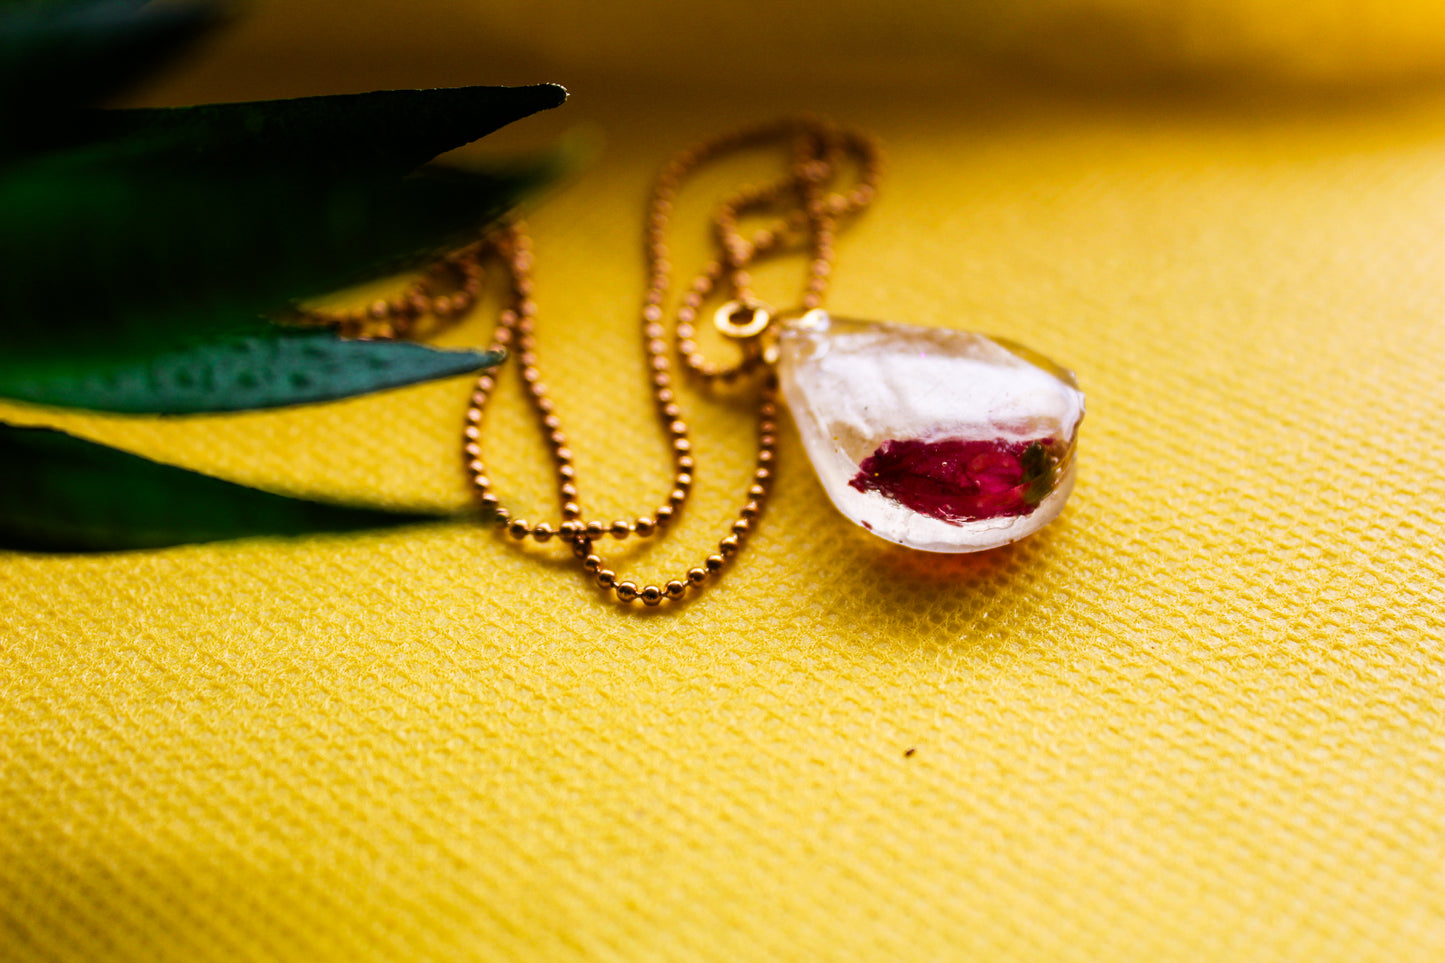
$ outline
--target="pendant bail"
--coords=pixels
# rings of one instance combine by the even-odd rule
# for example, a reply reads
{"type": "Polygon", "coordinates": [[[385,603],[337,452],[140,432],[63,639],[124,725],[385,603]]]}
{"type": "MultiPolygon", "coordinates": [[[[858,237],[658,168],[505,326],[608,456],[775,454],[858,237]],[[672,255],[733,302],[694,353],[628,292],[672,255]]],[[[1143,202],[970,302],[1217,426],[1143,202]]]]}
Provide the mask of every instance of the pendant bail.
{"type": "Polygon", "coordinates": [[[768,329],[773,317],[772,312],[760,303],[750,300],[732,300],[722,305],[714,315],[714,326],[724,336],[734,340],[746,341],[757,338],[768,329]]]}

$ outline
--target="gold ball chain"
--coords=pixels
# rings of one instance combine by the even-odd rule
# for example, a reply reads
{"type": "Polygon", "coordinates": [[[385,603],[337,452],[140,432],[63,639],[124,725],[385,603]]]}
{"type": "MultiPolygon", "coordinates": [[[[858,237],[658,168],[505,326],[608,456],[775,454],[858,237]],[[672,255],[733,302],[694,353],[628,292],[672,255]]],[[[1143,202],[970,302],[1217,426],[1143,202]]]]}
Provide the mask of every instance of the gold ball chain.
{"type": "Polygon", "coordinates": [[[771,369],[763,375],[758,393],[758,454],[746,501],[715,551],[680,578],[640,587],[608,567],[594,544],[602,538],[648,537],[668,526],[685,503],[692,488],[695,463],[687,424],[673,388],[672,363],[662,319],[671,272],[666,236],[681,183],[696,167],[731,152],[786,138],[794,143],[789,175],[767,186],[745,188],[723,202],[714,217],[714,233],[723,253],[694,279],[675,314],[674,345],[686,368],[704,380],[731,381],[761,365],[763,352],[745,349],[739,363],[717,366],[704,357],[693,340],[698,312],[723,277],[745,312],[756,305],[746,267],[766,254],[785,249],[801,232],[807,235],[810,259],[802,306],[805,311],[820,306],[834,261],[833,238],[838,220],[861,211],[871,201],[880,172],[877,144],[862,133],[838,130],[811,120],[791,120],[723,135],[677,154],[655,179],[648,208],[646,247],[649,280],[642,306],[642,331],[657,411],[670,440],[675,470],[668,500],[648,515],[609,522],[583,520],[570,448],[537,366],[534,337],[536,310],[532,297],[530,245],[517,227],[503,228],[497,245],[512,275],[513,306],[502,312],[492,348],[515,348],[525,386],[545,429],[557,469],[563,519],[558,526],[513,518],[492,491],[481,457],[481,427],[485,405],[496,383],[491,373],[478,378],[466,417],[463,446],[474,491],[512,538],[545,542],[555,537],[567,540],[598,586],[626,604],[637,599],[650,606],[699,590],[736,555],[765,506],[774,472],[778,381],[771,369]],[[803,208],[744,241],[737,227],[739,215],[773,208],[790,194],[803,208]],[[853,156],[859,167],[857,183],[848,194],[825,194],[844,154],[853,156]]]}
{"type": "Polygon", "coordinates": [[[481,439],[486,405],[497,384],[495,373],[484,373],[474,382],[463,433],[463,452],[474,495],[512,539],[542,542],[566,540],[596,584],[624,604],[639,600],[652,607],[700,590],[737,554],[762,512],[773,480],[779,385],[757,333],[744,340],[740,360],[723,366],[706,359],[694,339],[699,311],[723,282],[735,299],[722,310],[734,318],[753,318],[763,311],[752,292],[748,267],[763,258],[804,247],[809,264],[800,308],[805,311],[820,307],[832,272],[835,233],[840,222],[866,209],[874,196],[881,166],[879,147],[869,135],[809,118],[794,118],[721,135],[680,152],[660,171],[651,190],[646,225],[647,284],[641,313],[643,338],[658,416],[669,439],[674,469],[668,500],[648,514],[609,522],[583,519],[572,452],[536,361],[531,243],[519,223],[503,224],[481,241],[446,258],[395,300],[377,300],[367,311],[342,314],[303,311],[303,319],[374,337],[406,337],[417,333],[419,319],[429,313],[442,325],[468,311],[480,294],[484,258],[494,256],[510,277],[510,296],[499,317],[490,348],[507,350],[518,362],[526,392],[544,430],[556,469],[562,519],[557,525],[514,517],[494,492],[483,461],[481,439]],[[608,567],[594,544],[604,538],[649,537],[668,527],[689,499],[696,465],[688,427],[674,390],[672,349],[689,373],[706,383],[728,383],[757,374],[758,453],[746,500],[716,550],[678,579],[640,586],[608,567]],[[721,253],[696,276],[676,309],[672,348],[662,321],[672,271],[666,239],[680,185],[692,171],[727,154],[779,142],[792,145],[788,173],[773,183],[742,188],[718,205],[711,228],[721,253]],[[743,215],[775,211],[786,204],[796,208],[744,239],[737,224],[743,215]],[[827,190],[850,159],[857,177],[846,193],[827,190]],[[435,295],[433,288],[447,272],[454,276],[451,294],[435,295]]]}
{"type": "Polygon", "coordinates": [[[299,306],[288,320],[301,324],[333,328],[344,337],[378,339],[416,339],[457,323],[474,307],[481,293],[484,275],[483,259],[486,241],[478,241],[447,255],[430,266],[396,298],[376,300],[362,310],[335,311],[299,306]],[[435,322],[425,329],[423,323],[428,316],[435,322]],[[436,293],[438,288],[448,288],[448,293],[436,293]]]}

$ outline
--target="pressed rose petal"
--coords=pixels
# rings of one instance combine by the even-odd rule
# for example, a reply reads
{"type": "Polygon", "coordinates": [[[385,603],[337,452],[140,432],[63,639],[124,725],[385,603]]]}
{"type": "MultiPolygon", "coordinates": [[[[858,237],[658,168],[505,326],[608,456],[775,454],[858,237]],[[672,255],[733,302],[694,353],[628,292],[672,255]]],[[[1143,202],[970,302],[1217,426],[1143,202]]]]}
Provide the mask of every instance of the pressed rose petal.
{"type": "Polygon", "coordinates": [[[991,441],[952,439],[929,442],[912,439],[887,441],[863,461],[849,486],[860,492],[877,492],[929,517],[953,523],[1023,515],[1033,510],[1024,497],[1022,456],[1033,444],[1048,444],[1048,439],[1021,441],[991,441]]]}

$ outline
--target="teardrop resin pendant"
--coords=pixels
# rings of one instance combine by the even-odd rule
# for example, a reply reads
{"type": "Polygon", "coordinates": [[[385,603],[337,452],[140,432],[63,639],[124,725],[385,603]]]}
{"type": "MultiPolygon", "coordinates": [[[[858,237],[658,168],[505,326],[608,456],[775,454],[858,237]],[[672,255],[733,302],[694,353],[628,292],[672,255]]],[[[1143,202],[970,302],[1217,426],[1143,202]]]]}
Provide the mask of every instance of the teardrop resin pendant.
{"type": "Polygon", "coordinates": [[[1013,542],[1038,530],[1061,512],[1074,483],[1076,434],[1084,413],[1084,397],[1070,372],[1021,346],[975,333],[896,323],[849,320],[814,311],[781,327],[778,345],[778,371],[783,392],[810,458],[827,493],[845,516],[885,539],[919,550],[952,553],[981,551],[1013,542]]]}

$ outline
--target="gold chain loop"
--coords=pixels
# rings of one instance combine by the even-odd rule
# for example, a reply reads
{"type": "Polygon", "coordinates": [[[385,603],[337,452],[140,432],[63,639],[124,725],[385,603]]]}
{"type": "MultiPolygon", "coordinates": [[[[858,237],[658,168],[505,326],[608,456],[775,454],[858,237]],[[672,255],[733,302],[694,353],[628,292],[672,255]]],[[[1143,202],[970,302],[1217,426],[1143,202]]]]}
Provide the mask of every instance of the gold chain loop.
{"type": "Polygon", "coordinates": [[[872,201],[881,169],[879,147],[869,135],[809,118],[794,118],[746,129],[705,141],[675,155],[656,177],[647,209],[645,244],[649,278],[641,310],[642,334],[658,416],[673,457],[672,489],[665,503],[634,519],[588,520],[583,517],[572,453],[537,364],[531,245],[520,223],[503,224],[479,242],[445,259],[395,301],[377,301],[364,313],[303,312],[303,321],[333,325],[347,334],[388,337],[413,335],[426,314],[442,324],[467,312],[477,300],[487,257],[502,263],[511,282],[489,347],[508,350],[519,366],[528,398],[538,417],[555,464],[562,519],[557,523],[527,521],[502,506],[485,471],[481,440],[485,408],[496,385],[495,373],[482,374],[474,383],[463,434],[464,460],[474,495],[513,539],[566,540],[595,584],[625,604],[638,599],[649,606],[680,599],[712,581],[738,551],[764,509],[774,470],[779,387],[762,342],[774,316],[752,293],[749,266],[765,258],[801,249],[809,259],[800,312],[820,308],[832,272],[834,235],[840,222],[861,212],[872,201]],[[756,387],[758,452],[744,503],[714,552],[674,580],[639,586],[608,567],[597,549],[602,538],[648,537],[667,528],[690,497],[696,461],[672,375],[673,349],[688,373],[704,381],[728,382],[761,371],[756,387]],[[720,252],[694,279],[675,309],[671,346],[662,319],[672,274],[666,236],[681,183],[698,167],[733,153],[779,143],[790,146],[790,162],[786,174],[773,183],[742,188],[718,206],[711,227],[720,252]],[[733,296],[713,317],[716,328],[743,348],[739,361],[723,366],[706,359],[694,339],[696,320],[705,302],[722,288],[733,296]],[[744,239],[739,227],[740,217],[772,214],[773,220],[744,239]],[[855,179],[845,191],[830,188],[850,161],[855,179]],[[434,295],[433,286],[448,271],[456,275],[453,290],[434,295]]]}

